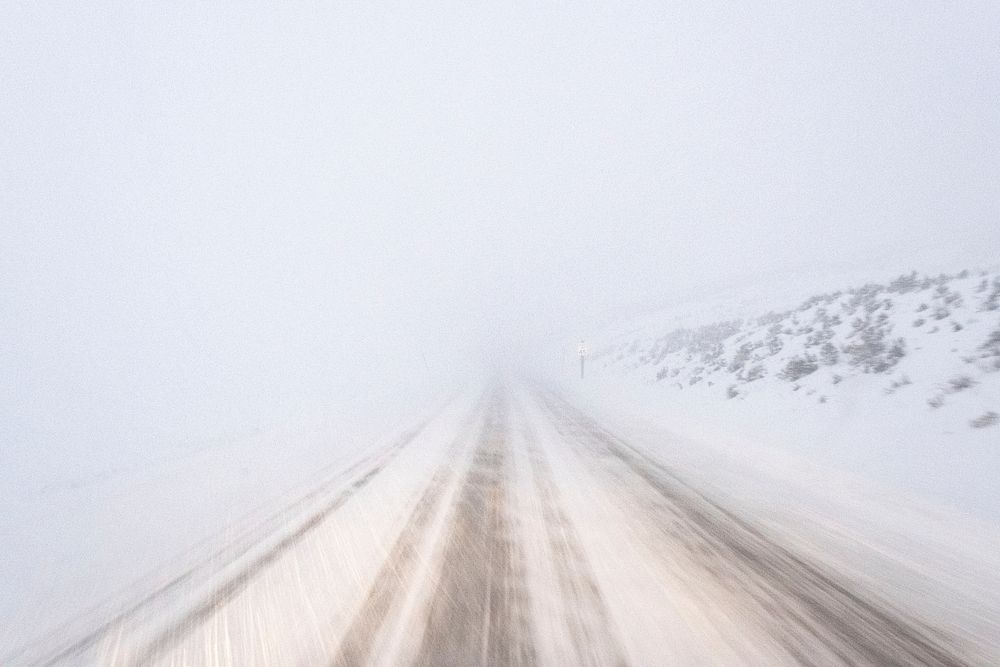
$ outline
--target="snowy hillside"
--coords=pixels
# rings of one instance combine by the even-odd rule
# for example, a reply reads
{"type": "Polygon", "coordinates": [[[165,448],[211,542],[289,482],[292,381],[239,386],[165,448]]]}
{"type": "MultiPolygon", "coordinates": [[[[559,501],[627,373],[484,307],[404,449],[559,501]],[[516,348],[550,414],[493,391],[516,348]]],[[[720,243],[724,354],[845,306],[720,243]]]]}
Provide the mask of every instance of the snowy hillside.
{"type": "Polygon", "coordinates": [[[1000,461],[1000,271],[963,271],[950,275],[924,276],[913,273],[885,281],[811,296],[794,307],[746,317],[691,324],[688,317],[676,329],[663,326],[670,314],[660,313],[645,324],[635,322],[628,333],[611,333],[595,342],[589,364],[591,382],[630,388],[632,400],[640,393],[677,428],[688,422],[701,434],[728,434],[803,455],[811,459],[977,515],[1000,517],[1000,495],[990,473],[1000,461]]]}
{"type": "MultiPolygon", "coordinates": [[[[778,384],[825,404],[846,378],[868,375],[883,383],[886,395],[916,384],[915,391],[928,390],[927,405],[938,409],[948,402],[962,402],[961,394],[981,382],[997,381],[992,374],[1000,370],[1000,274],[963,272],[955,276],[919,277],[915,274],[899,277],[885,285],[872,283],[856,288],[812,296],[795,309],[765,313],[754,319],[722,321],[693,328],[680,328],[661,334],[649,332],[602,346],[592,358],[602,368],[636,375],[680,391],[703,384],[729,399],[744,398],[762,384],[778,384]]],[[[991,410],[969,420],[971,428],[985,428],[1000,423],[1000,414],[991,410]]]]}

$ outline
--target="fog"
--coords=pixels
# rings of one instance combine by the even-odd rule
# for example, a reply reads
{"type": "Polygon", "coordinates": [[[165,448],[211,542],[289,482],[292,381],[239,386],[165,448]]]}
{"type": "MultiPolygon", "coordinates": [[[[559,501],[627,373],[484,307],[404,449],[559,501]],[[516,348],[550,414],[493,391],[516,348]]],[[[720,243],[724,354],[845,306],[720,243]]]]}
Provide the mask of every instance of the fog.
{"type": "Polygon", "coordinates": [[[380,5],[365,3],[158,3],[5,3],[0,10],[0,434],[7,454],[47,449],[64,456],[212,436],[329,405],[365,407],[385,396],[419,393],[469,376],[501,359],[511,363],[551,338],[573,338],[599,322],[692,294],[758,280],[840,268],[929,261],[945,250],[988,258],[999,241],[1000,95],[997,3],[844,5],[659,3],[380,5]]]}

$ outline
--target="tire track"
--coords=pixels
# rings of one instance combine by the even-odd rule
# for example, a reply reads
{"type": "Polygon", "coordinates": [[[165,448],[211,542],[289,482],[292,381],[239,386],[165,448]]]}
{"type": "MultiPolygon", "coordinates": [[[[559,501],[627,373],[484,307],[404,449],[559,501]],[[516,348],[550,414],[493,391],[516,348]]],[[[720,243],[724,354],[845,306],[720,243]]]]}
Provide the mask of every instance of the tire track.
{"type": "Polygon", "coordinates": [[[731,594],[749,603],[756,621],[773,635],[797,662],[804,664],[828,664],[830,660],[843,664],[958,666],[968,664],[945,636],[853,587],[828,569],[797,554],[762,533],[758,528],[690,486],[660,463],[621,440],[551,391],[538,398],[551,414],[556,428],[563,436],[578,444],[587,465],[600,474],[613,476],[618,492],[629,495],[627,503],[644,511],[636,513],[652,523],[664,550],[682,548],[691,564],[731,594]],[[653,490],[655,500],[637,490],[636,481],[653,490]]]}
{"type": "Polygon", "coordinates": [[[575,527],[561,506],[551,467],[544,452],[538,447],[536,435],[526,419],[522,423],[522,435],[526,444],[536,493],[540,501],[548,546],[562,599],[564,619],[572,645],[575,659],[572,664],[581,666],[614,665],[627,665],[625,655],[612,629],[613,625],[594,573],[584,551],[575,527]]]}
{"type": "Polygon", "coordinates": [[[492,396],[487,419],[474,452],[471,467],[464,479],[446,537],[440,581],[431,601],[424,634],[416,661],[420,665],[528,665],[537,662],[532,640],[524,570],[509,508],[509,477],[510,473],[507,399],[498,388],[492,396]]]}
{"type": "Polygon", "coordinates": [[[455,477],[455,461],[467,443],[476,419],[482,411],[482,406],[477,406],[461,429],[459,435],[446,452],[445,461],[435,472],[427,486],[420,495],[405,525],[383,563],[361,607],[352,620],[331,663],[332,667],[352,667],[371,663],[374,643],[397,599],[413,584],[414,572],[419,561],[420,550],[433,519],[438,516],[442,498],[455,477]]]}

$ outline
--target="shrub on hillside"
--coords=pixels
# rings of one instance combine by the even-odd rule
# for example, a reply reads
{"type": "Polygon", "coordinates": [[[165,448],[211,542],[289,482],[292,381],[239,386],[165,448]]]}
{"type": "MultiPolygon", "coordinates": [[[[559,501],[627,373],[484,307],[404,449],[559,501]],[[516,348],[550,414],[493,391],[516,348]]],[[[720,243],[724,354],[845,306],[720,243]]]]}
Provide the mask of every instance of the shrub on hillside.
{"type": "Polygon", "coordinates": [[[885,389],[885,393],[888,395],[892,394],[898,389],[905,386],[913,384],[907,375],[903,374],[899,379],[893,381],[890,386],[885,389]]]}
{"type": "Polygon", "coordinates": [[[736,373],[742,370],[747,360],[749,360],[752,349],[749,344],[743,344],[736,352],[733,358],[729,363],[727,367],[728,372],[732,373],[736,373]]]}
{"type": "Polygon", "coordinates": [[[869,283],[861,287],[847,291],[851,296],[847,304],[849,308],[854,308],[870,302],[876,298],[885,288],[881,285],[873,283],[869,283]]]}
{"type": "Polygon", "coordinates": [[[978,383],[973,379],[966,375],[961,375],[950,379],[945,390],[948,393],[957,393],[976,385],[978,383]]]}
{"type": "Polygon", "coordinates": [[[827,324],[824,328],[811,334],[806,341],[806,346],[809,347],[823,344],[830,340],[834,337],[835,333],[827,324]]]}
{"type": "Polygon", "coordinates": [[[992,332],[984,343],[978,348],[984,351],[984,357],[989,356],[1000,356],[1000,328],[992,332]]]}
{"type": "Polygon", "coordinates": [[[814,356],[807,354],[803,356],[796,356],[789,360],[785,367],[778,375],[783,379],[789,381],[795,381],[816,371],[819,367],[814,356]]]}
{"type": "Polygon", "coordinates": [[[974,428],[985,428],[1000,423],[1000,414],[993,411],[989,411],[975,419],[971,420],[970,425],[974,428]]]}
{"type": "Polygon", "coordinates": [[[767,346],[771,356],[778,354],[782,350],[783,346],[781,339],[776,336],[774,336],[767,339],[767,346]]]}
{"type": "Polygon", "coordinates": [[[1000,278],[995,278],[993,282],[991,293],[986,297],[980,306],[980,310],[985,311],[995,311],[1000,310],[1000,278]]]}
{"type": "Polygon", "coordinates": [[[839,353],[836,347],[831,342],[827,342],[821,347],[820,354],[820,358],[823,364],[830,366],[837,364],[839,360],[839,353]]]}
{"type": "Polygon", "coordinates": [[[788,311],[780,313],[773,311],[769,311],[769,312],[757,318],[758,327],[777,323],[786,318],[789,314],[788,311]]]}
{"type": "Polygon", "coordinates": [[[882,373],[887,371],[898,363],[905,354],[905,339],[899,338],[889,344],[885,339],[886,329],[870,327],[861,332],[860,342],[849,344],[842,349],[848,357],[848,361],[852,366],[860,368],[864,373],[882,373]]]}
{"type": "Polygon", "coordinates": [[[917,272],[913,271],[910,275],[901,275],[889,283],[886,291],[902,294],[915,291],[920,288],[920,283],[917,272]]]}

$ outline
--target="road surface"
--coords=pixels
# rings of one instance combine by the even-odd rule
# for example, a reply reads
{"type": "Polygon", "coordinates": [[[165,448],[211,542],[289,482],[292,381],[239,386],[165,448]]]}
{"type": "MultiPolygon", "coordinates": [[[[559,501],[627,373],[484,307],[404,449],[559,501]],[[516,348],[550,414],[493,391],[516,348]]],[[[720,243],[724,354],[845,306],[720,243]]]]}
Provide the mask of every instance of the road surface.
{"type": "Polygon", "coordinates": [[[331,477],[245,534],[235,535],[199,561],[188,564],[82,632],[56,635],[10,658],[14,664],[213,665],[784,665],[958,665],[984,662],[958,640],[774,536],[754,520],[691,485],[672,470],[670,463],[618,436],[550,387],[495,383],[476,396],[457,400],[387,445],[331,477]]]}

